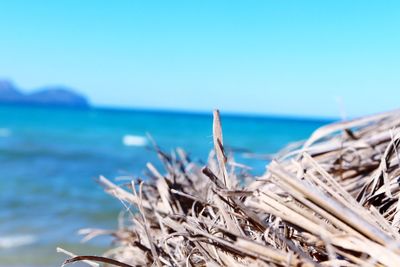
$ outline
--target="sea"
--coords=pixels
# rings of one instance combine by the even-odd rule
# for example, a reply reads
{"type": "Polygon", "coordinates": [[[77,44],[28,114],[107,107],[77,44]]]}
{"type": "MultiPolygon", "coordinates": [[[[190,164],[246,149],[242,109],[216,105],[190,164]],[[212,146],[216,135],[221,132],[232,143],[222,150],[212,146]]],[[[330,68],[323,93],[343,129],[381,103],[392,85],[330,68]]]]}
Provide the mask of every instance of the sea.
{"type": "MultiPolygon", "coordinates": [[[[127,110],[106,108],[72,109],[0,105],[0,266],[36,267],[41,266],[60,266],[67,257],[63,254],[56,253],[56,247],[61,247],[77,254],[99,255],[109,249],[113,240],[109,237],[99,237],[86,243],[81,242],[82,236],[78,235],[79,229],[88,228],[115,229],[118,224],[117,218],[124,205],[106,194],[96,180],[101,175],[117,182],[132,177],[143,177],[147,161],[159,166],[157,157],[149,140],[149,136],[166,152],[170,152],[179,147],[184,149],[195,160],[202,164],[206,161],[212,146],[212,111],[199,113],[151,110],[127,110]]],[[[236,161],[251,166],[253,175],[261,175],[265,170],[269,157],[284,147],[287,143],[306,139],[315,129],[331,120],[267,116],[230,114],[221,111],[224,143],[229,151],[233,151],[236,161]]]]}

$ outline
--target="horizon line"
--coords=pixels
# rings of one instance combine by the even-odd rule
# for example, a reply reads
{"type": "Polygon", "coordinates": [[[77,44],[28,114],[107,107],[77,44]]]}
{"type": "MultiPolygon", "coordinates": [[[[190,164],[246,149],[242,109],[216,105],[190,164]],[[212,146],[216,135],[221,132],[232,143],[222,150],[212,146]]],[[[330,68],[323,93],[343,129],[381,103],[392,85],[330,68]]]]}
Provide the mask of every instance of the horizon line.
{"type": "Polygon", "coordinates": [[[339,117],[317,116],[307,115],[285,114],[254,112],[239,111],[225,110],[216,108],[208,110],[191,109],[179,108],[157,107],[135,106],[136,107],[129,106],[101,105],[91,104],[89,108],[104,110],[123,111],[138,111],[160,113],[183,114],[191,115],[208,116],[212,116],[214,110],[218,109],[222,116],[235,117],[260,118],[275,118],[279,119],[296,120],[324,121],[329,122],[341,120],[339,117]]]}
{"type": "MultiPolygon", "coordinates": [[[[83,110],[92,109],[99,110],[128,112],[131,111],[151,113],[157,113],[189,115],[206,116],[212,116],[213,112],[216,108],[208,110],[189,109],[179,108],[155,107],[133,106],[102,105],[95,104],[89,101],[89,107],[71,107],[59,105],[44,104],[38,105],[23,103],[0,103],[0,106],[22,107],[41,108],[50,108],[74,110],[83,110]]],[[[341,120],[337,117],[314,116],[308,115],[284,114],[269,113],[237,111],[218,109],[221,113],[222,116],[240,118],[279,119],[294,120],[299,121],[304,120],[309,121],[332,122],[341,120]]]]}

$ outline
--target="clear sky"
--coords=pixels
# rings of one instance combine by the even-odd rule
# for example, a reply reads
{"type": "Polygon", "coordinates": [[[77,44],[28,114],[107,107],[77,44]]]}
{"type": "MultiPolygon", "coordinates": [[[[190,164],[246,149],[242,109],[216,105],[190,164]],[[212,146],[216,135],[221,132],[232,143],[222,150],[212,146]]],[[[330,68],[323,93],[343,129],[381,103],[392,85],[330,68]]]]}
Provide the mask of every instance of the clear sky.
{"type": "Polygon", "coordinates": [[[17,85],[28,90],[47,85],[65,85],[75,88],[88,96],[94,104],[104,106],[163,108],[207,111],[217,107],[224,111],[313,116],[341,116],[342,109],[351,117],[400,107],[400,1],[251,1],[172,1],[94,0],[36,1],[0,0],[0,78],[11,78],[17,85]]]}

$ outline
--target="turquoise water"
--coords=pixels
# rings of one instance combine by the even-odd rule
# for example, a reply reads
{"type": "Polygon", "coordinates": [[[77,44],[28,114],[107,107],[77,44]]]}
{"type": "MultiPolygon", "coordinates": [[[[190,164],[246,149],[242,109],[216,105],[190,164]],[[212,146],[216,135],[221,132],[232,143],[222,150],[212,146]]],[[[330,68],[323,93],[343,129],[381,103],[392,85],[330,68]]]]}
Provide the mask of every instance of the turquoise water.
{"type": "MultiPolygon", "coordinates": [[[[87,244],[79,244],[80,237],[75,233],[81,228],[90,227],[115,228],[117,216],[122,207],[120,203],[102,192],[102,188],[96,184],[95,180],[100,174],[112,179],[122,176],[141,176],[147,161],[157,162],[156,156],[146,145],[146,133],[150,133],[160,146],[167,152],[176,147],[182,147],[189,152],[192,158],[204,161],[212,147],[212,114],[191,114],[155,111],[137,111],[97,109],[83,110],[55,109],[32,107],[0,106],[0,266],[59,266],[65,256],[56,254],[55,247],[61,246],[70,250],[95,254],[105,250],[110,241],[106,238],[101,238],[87,244]]],[[[268,117],[245,117],[222,114],[225,146],[239,150],[243,148],[251,152],[263,154],[276,152],[288,142],[304,139],[315,129],[327,121],[268,117]]],[[[251,160],[243,158],[238,152],[238,161],[252,166],[254,174],[261,174],[267,162],[263,160],[251,160]]]]}

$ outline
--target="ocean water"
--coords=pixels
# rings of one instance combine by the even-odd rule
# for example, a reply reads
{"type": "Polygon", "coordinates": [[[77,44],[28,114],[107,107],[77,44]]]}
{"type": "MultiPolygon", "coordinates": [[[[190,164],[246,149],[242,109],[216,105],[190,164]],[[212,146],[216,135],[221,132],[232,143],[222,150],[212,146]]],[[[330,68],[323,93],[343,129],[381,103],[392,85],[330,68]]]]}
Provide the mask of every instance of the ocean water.
{"type": "MultiPolygon", "coordinates": [[[[66,257],[55,252],[57,245],[78,253],[99,254],[107,249],[111,240],[105,236],[84,244],[79,243],[81,238],[77,233],[78,229],[90,227],[110,229],[117,227],[117,216],[122,207],[121,203],[105,194],[95,180],[100,174],[112,179],[123,176],[142,176],[146,162],[157,162],[157,157],[148,147],[146,136],[148,132],[165,152],[181,146],[195,159],[205,161],[212,146],[212,114],[196,114],[154,111],[97,109],[82,110],[13,106],[0,106],[0,266],[59,266],[66,257]]],[[[225,144],[228,148],[261,154],[270,154],[276,152],[289,142],[305,139],[313,130],[329,121],[268,117],[233,116],[221,112],[225,144]]],[[[261,174],[265,168],[267,160],[247,159],[238,151],[236,161],[251,165],[255,174],[261,174]]]]}

